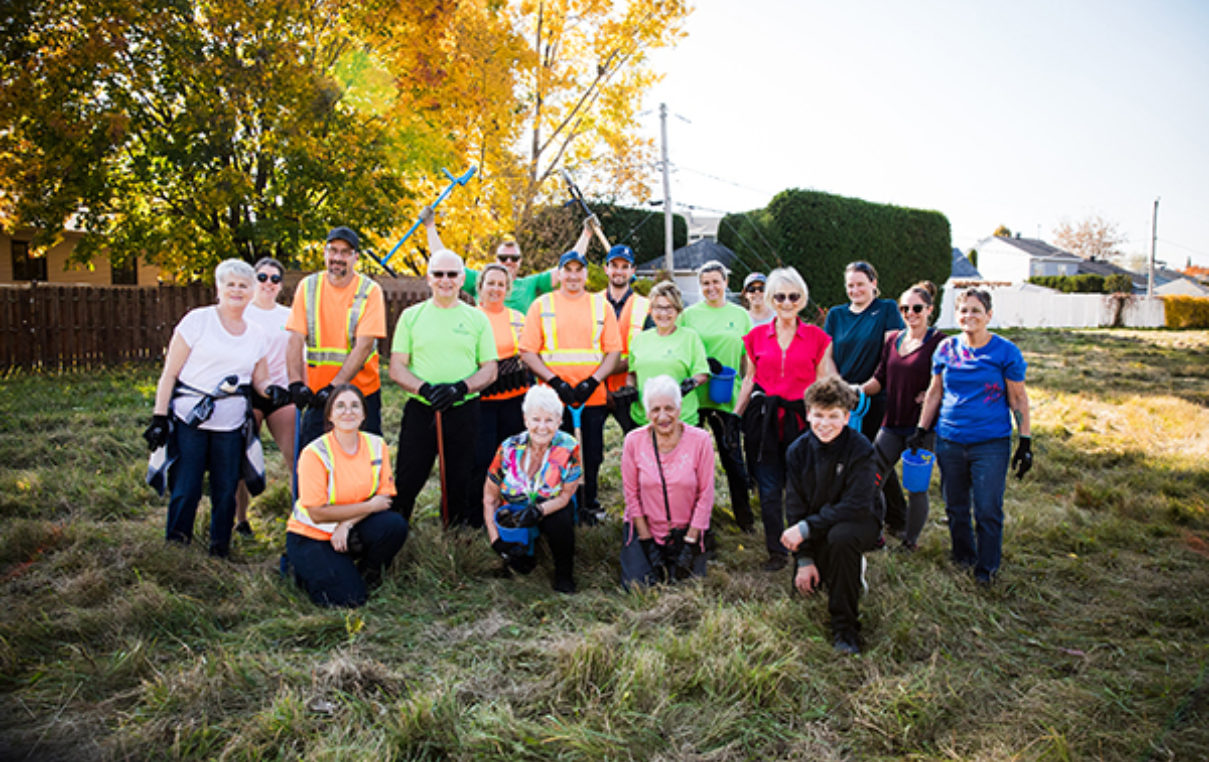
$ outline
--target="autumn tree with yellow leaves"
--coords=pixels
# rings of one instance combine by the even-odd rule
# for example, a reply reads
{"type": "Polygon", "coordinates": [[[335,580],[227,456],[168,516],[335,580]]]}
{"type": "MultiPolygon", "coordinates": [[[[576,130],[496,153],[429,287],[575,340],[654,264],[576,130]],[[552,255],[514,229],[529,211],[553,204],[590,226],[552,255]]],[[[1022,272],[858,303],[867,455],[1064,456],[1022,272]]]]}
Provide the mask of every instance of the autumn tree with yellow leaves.
{"type": "MultiPolygon", "coordinates": [[[[635,113],[654,78],[646,55],[680,37],[689,8],[683,2],[563,0],[415,0],[388,3],[335,0],[67,0],[58,4],[13,0],[0,28],[0,225],[43,230],[43,244],[67,224],[86,232],[81,259],[104,245],[116,260],[134,254],[186,274],[205,272],[222,257],[271,255],[313,266],[324,229],[346,223],[384,252],[446,183],[441,166],[459,174],[472,164],[479,175],[442,205],[442,236],[448,244],[475,259],[491,241],[530,225],[538,205],[559,199],[562,191],[552,179],[562,165],[577,168],[598,196],[640,196],[651,142],[636,133],[635,113]]],[[[423,257],[419,236],[407,245],[404,260],[418,270],[423,257]]]]}

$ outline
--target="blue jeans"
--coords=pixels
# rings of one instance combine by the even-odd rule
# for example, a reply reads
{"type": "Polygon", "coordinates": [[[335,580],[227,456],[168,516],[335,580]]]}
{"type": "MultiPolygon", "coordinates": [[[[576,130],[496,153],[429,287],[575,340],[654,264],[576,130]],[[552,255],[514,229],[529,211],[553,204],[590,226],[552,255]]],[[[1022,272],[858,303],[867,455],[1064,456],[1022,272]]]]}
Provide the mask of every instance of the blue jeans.
{"type": "Polygon", "coordinates": [[[391,511],[383,511],[366,516],[354,526],[350,533],[359,535],[362,547],[360,555],[337,552],[329,541],[314,540],[292,532],[287,533],[286,546],[289,562],[293,567],[295,579],[317,605],[331,607],[356,607],[364,604],[368,597],[368,588],[378,585],[385,570],[402,547],[408,535],[409,525],[403,517],[391,511]]]}
{"type": "Polygon", "coordinates": [[[973,567],[976,579],[989,582],[1000,567],[1003,529],[1003,504],[1007,470],[1010,456],[1010,438],[995,439],[971,444],[961,444],[938,436],[936,454],[942,477],[942,487],[952,544],[952,559],[960,566],[973,567]],[[971,523],[971,505],[973,509],[973,527],[971,523]]]}
{"type": "Polygon", "coordinates": [[[761,507],[761,517],[765,535],[766,548],[770,556],[788,556],[788,551],[781,542],[781,536],[784,530],[784,494],[786,481],[784,457],[782,454],[775,463],[758,462],[752,467],[756,480],[761,507]]]}
{"type": "Polygon", "coordinates": [[[173,429],[180,455],[170,472],[170,495],[165,536],[167,540],[185,543],[191,542],[197,507],[202,494],[204,473],[208,470],[210,476],[211,518],[209,551],[212,556],[227,557],[234,520],[236,488],[240,480],[245,444],[241,430],[215,432],[190,427],[178,420],[173,429]]]}

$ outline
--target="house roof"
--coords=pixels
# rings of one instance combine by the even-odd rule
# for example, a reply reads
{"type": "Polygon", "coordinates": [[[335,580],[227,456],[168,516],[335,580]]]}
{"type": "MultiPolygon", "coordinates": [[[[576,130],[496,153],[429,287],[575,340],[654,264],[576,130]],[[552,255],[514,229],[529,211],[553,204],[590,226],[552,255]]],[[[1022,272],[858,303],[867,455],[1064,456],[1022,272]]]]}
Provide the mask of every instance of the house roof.
{"type": "Polygon", "coordinates": [[[981,275],[968,258],[957,247],[952,248],[951,271],[950,278],[968,278],[981,279],[981,275]]]}
{"type": "Polygon", "coordinates": [[[1125,275],[1129,276],[1135,290],[1145,290],[1146,284],[1146,275],[1139,274],[1105,261],[1093,259],[1084,259],[1080,263],[1076,274],[1093,274],[1107,277],[1113,275],[1125,275]]]}
{"type": "MultiPolygon", "coordinates": [[[[693,243],[675,250],[673,254],[673,263],[675,271],[694,270],[711,260],[716,260],[732,270],[739,261],[734,251],[712,239],[701,239],[693,243]]],[[[635,269],[638,274],[652,274],[664,267],[665,258],[661,256],[642,263],[635,269]]]]}
{"type": "Polygon", "coordinates": [[[988,242],[998,241],[1012,246],[1035,258],[1051,260],[1082,262],[1081,257],[1053,246],[1039,239],[1031,239],[1016,237],[1003,237],[997,236],[980,242],[977,248],[981,250],[988,242]]]}

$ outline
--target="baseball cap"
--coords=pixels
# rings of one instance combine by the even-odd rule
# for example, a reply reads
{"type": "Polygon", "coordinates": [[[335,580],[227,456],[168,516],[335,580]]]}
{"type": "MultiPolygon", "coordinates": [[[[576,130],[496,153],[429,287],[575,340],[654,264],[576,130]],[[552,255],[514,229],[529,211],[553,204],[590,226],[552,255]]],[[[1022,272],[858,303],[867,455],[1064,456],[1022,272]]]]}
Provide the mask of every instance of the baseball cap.
{"type": "Polygon", "coordinates": [[[628,245],[619,244],[613,246],[609,251],[605,259],[606,263],[616,259],[622,259],[630,264],[634,264],[634,258],[632,249],[628,245]]]}
{"type": "Polygon", "coordinates": [[[587,261],[583,254],[575,250],[569,250],[560,257],[558,265],[560,269],[564,267],[571,262],[577,262],[586,268],[587,266],[587,261]]]}
{"type": "Polygon", "coordinates": [[[326,238],[326,242],[330,242],[334,240],[342,240],[346,242],[356,251],[360,251],[359,237],[355,232],[348,228],[343,226],[339,226],[332,229],[328,234],[326,238]]]}
{"type": "Polygon", "coordinates": [[[766,283],[766,277],[764,274],[757,272],[753,272],[746,276],[743,283],[743,290],[745,290],[753,283],[757,282],[762,283],[766,283]]]}

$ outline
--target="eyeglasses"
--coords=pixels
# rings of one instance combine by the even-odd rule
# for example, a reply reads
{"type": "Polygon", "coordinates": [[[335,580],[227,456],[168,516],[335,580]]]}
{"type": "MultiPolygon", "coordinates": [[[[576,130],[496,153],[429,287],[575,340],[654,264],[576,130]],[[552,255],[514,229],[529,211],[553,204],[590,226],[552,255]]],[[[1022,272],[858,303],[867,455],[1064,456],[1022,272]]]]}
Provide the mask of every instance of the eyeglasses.
{"type": "Polygon", "coordinates": [[[791,293],[778,293],[773,295],[774,302],[781,303],[787,300],[791,303],[796,303],[800,300],[802,295],[796,292],[791,293]]]}
{"type": "Polygon", "coordinates": [[[430,271],[429,275],[436,279],[446,278],[447,279],[456,279],[461,274],[460,271],[430,271]]]}
{"type": "Polygon", "coordinates": [[[917,314],[921,313],[926,309],[926,305],[917,303],[912,305],[899,305],[898,310],[904,315],[913,312],[917,314]]]}
{"type": "Polygon", "coordinates": [[[282,280],[282,275],[278,274],[270,275],[266,273],[258,273],[256,276],[257,280],[262,283],[270,281],[275,284],[279,284],[282,280]]]}
{"type": "Polygon", "coordinates": [[[652,304],[650,307],[650,311],[653,312],[659,311],[660,312],[673,311],[673,312],[678,310],[674,305],[670,304],[652,304]]]}
{"type": "Polygon", "coordinates": [[[519,263],[522,255],[497,254],[497,260],[502,263],[519,263]]]}

